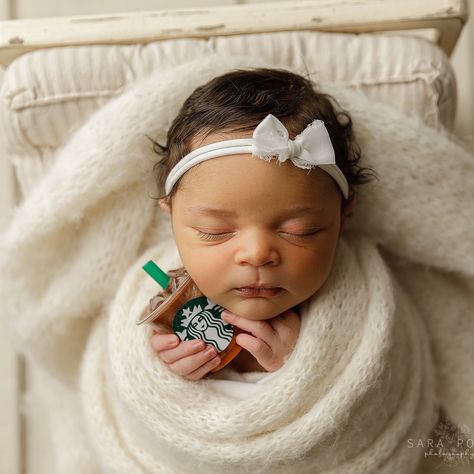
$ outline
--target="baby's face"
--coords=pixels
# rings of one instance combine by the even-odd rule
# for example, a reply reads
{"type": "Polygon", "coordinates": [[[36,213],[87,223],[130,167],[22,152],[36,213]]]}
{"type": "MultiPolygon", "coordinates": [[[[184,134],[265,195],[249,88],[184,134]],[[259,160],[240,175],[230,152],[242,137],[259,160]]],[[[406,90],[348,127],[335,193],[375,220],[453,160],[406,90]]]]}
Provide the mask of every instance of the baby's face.
{"type": "Polygon", "coordinates": [[[331,177],[318,168],[311,171],[299,169],[289,162],[280,165],[275,160],[268,162],[246,154],[211,159],[194,167],[183,176],[171,203],[171,214],[174,235],[183,264],[199,288],[210,300],[243,317],[254,320],[266,320],[279,314],[312,296],[324,284],[332,267],[341,226],[341,194],[331,177]]]}

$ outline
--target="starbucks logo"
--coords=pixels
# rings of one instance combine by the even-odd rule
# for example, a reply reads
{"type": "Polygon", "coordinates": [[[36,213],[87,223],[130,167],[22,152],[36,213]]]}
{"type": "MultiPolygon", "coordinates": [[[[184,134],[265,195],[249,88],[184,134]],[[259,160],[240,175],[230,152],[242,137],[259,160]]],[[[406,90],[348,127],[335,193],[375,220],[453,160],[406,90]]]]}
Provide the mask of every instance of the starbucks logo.
{"type": "Polygon", "coordinates": [[[182,341],[197,339],[201,339],[207,344],[214,346],[217,351],[221,352],[228,346],[232,339],[233,335],[233,329],[231,325],[224,322],[221,318],[221,314],[224,308],[212,302],[205,297],[199,297],[188,301],[176,314],[173,321],[173,330],[182,341]]]}

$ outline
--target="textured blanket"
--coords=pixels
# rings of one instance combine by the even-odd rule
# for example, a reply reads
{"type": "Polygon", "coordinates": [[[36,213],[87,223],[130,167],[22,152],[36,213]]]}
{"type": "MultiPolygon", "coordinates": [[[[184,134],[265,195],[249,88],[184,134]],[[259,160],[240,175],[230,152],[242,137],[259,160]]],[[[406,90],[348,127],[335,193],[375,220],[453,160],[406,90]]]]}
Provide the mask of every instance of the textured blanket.
{"type": "Polygon", "coordinates": [[[198,86],[214,76],[235,68],[262,65],[255,60],[212,57],[165,72],[158,72],[97,111],[60,152],[55,164],[20,207],[1,242],[0,305],[18,348],[44,372],[45,408],[49,410],[58,472],[161,473],[414,473],[422,461],[424,450],[415,447],[435,429],[440,407],[452,422],[474,430],[474,241],[474,157],[450,138],[383,105],[370,103],[363,96],[325,84],[321,88],[337,97],[352,115],[357,139],[363,151],[364,166],[374,167],[380,178],[360,189],[356,212],[340,242],[333,272],[321,291],[303,306],[301,334],[291,357],[254,399],[237,401],[215,391],[209,381],[189,382],[171,373],[153,353],[149,343],[150,327],[137,327],[134,322],[157,287],[140,268],[151,257],[167,270],[180,265],[168,222],[150,196],[157,196],[150,170],[156,160],[146,134],[164,143],[167,129],[185,98],[198,86]]]}

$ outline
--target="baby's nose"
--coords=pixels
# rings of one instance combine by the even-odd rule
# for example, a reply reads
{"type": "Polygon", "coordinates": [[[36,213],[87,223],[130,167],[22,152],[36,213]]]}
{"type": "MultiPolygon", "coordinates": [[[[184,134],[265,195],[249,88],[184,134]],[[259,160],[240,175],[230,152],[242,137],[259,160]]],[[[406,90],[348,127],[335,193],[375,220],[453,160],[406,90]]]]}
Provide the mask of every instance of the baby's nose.
{"type": "Polygon", "coordinates": [[[261,232],[253,231],[241,236],[240,239],[238,248],[235,254],[235,260],[238,265],[249,265],[257,267],[267,265],[276,265],[280,263],[281,259],[280,253],[274,244],[273,239],[267,236],[265,232],[261,232]]]}

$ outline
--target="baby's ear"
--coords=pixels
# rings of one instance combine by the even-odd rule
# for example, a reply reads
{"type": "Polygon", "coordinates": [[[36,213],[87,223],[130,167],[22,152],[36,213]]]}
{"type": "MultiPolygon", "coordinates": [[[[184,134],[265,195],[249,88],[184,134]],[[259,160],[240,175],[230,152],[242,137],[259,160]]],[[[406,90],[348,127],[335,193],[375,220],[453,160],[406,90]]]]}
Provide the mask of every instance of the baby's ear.
{"type": "Polygon", "coordinates": [[[355,205],[356,199],[354,194],[352,193],[346,201],[344,202],[342,210],[342,215],[345,217],[349,217],[352,215],[355,205]]]}
{"type": "Polygon", "coordinates": [[[352,215],[355,204],[356,199],[354,194],[351,194],[349,197],[343,204],[341,215],[341,225],[340,232],[342,232],[342,230],[346,221],[346,219],[352,215]]]}
{"type": "Polygon", "coordinates": [[[169,198],[161,198],[163,199],[159,199],[158,204],[159,202],[159,207],[165,212],[169,214],[171,213],[171,202],[169,198]]]}

